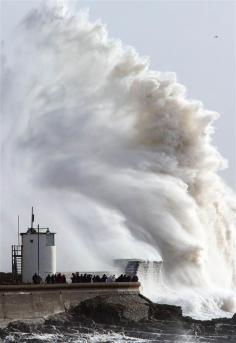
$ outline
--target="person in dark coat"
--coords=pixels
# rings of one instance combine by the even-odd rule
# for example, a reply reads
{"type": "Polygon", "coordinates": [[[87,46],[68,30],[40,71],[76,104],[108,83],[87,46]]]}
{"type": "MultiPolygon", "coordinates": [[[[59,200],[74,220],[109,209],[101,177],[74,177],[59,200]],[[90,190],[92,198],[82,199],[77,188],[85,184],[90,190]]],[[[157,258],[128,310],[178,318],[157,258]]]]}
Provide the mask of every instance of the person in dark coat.
{"type": "Polygon", "coordinates": [[[35,273],[32,278],[32,280],[33,284],[37,284],[37,278],[38,280],[37,275],[36,273],[35,273]]]}
{"type": "Polygon", "coordinates": [[[76,274],[72,273],[71,280],[72,283],[75,283],[75,275],[76,274]]]}
{"type": "Polygon", "coordinates": [[[45,280],[45,281],[47,284],[51,284],[51,278],[50,274],[48,274],[45,280]]]}
{"type": "Polygon", "coordinates": [[[102,279],[101,277],[101,282],[107,282],[107,278],[106,274],[103,274],[102,279]]]}
{"type": "Polygon", "coordinates": [[[136,275],[134,275],[131,280],[133,282],[138,282],[138,276],[136,275]]]}
{"type": "Polygon", "coordinates": [[[51,283],[54,284],[55,282],[55,275],[53,273],[51,276],[51,283]]]}

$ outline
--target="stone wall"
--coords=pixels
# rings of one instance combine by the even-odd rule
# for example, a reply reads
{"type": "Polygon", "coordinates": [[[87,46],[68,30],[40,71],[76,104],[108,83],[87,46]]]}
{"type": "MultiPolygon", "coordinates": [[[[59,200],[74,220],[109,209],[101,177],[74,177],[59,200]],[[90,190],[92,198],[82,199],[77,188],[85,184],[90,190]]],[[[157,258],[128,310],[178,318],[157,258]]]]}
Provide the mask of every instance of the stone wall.
{"type": "Polygon", "coordinates": [[[29,319],[38,318],[53,314],[58,313],[77,305],[86,299],[90,299],[96,296],[105,294],[109,295],[120,294],[138,294],[140,283],[112,283],[108,284],[102,283],[96,283],[92,284],[65,284],[60,285],[56,284],[50,285],[26,285],[22,286],[18,285],[4,286],[0,286],[0,322],[22,319],[29,319]]]}

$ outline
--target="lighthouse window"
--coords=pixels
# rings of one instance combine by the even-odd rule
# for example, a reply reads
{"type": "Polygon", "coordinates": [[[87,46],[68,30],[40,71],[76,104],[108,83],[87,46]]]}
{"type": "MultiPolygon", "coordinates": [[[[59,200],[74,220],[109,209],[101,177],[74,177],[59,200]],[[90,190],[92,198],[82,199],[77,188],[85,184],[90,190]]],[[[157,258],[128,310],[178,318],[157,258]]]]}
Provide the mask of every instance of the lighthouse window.
{"type": "Polygon", "coordinates": [[[31,238],[30,243],[33,243],[33,239],[32,240],[31,238]]]}
{"type": "Polygon", "coordinates": [[[49,246],[54,246],[55,245],[54,240],[54,234],[47,234],[46,237],[46,245],[49,246]]]}

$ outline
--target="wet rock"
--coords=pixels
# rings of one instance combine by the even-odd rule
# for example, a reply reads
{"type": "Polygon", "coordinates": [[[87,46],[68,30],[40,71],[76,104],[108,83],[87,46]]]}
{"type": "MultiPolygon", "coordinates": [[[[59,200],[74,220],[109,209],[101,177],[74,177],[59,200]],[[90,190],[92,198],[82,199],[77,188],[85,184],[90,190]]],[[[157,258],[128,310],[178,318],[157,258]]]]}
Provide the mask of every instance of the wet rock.
{"type": "Polygon", "coordinates": [[[124,322],[135,322],[148,320],[149,316],[149,303],[144,299],[135,295],[110,295],[106,296],[98,296],[92,299],[89,299],[81,303],[78,307],[74,308],[71,312],[74,316],[80,317],[84,317],[89,318],[99,323],[110,324],[116,324],[124,322]]]}
{"type": "Polygon", "coordinates": [[[151,304],[150,307],[149,317],[154,318],[158,320],[174,320],[174,321],[182,319],[182,308],[178,306],[157,304],[151,304]]]}

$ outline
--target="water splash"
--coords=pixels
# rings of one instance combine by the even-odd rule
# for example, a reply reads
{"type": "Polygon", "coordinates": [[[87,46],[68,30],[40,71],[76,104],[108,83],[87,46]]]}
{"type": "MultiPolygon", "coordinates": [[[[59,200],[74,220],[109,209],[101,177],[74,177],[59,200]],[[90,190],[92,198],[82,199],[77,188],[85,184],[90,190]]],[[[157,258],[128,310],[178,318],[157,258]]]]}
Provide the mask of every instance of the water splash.
{"type": "Polygon", "coordinates": [[[150,70],[148,59],[139,56],[133,48],[125,46],[119,41],[109,38],[105,26],[99,21],[91,23],[85,10],[73,16],[65,6],[44,6],[30,13],[19,26],[4,63],[2,80],[3,106],[3,207],[2,222],[5,227],[12,227],[12,209],[17,210],[23,203],[24,209],[31,206],[33,195],[39,204],[43,220],[57,226],[59,248],[65,253],[59,255],[59,265],[62,270],[72,270],[86,263],[89,269],[111,264],[113,258],[163,259],[162,277],[164,283],[174,291],[192,289],[201,303],[201,290],[225,289],[232,293],[236,286],[235,250],[235,198],[216,173],[226,164],[211,143],[212,125],[218,114],[205,110],[200,102],[186,100],[185,88],[177,82],[175,73],[163,73],[150,70]]]}

